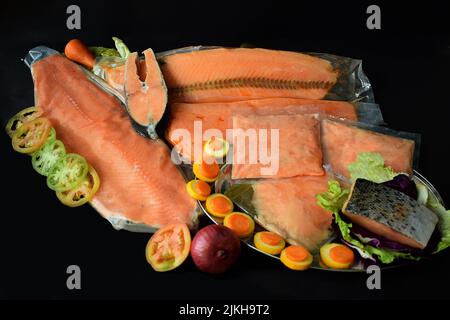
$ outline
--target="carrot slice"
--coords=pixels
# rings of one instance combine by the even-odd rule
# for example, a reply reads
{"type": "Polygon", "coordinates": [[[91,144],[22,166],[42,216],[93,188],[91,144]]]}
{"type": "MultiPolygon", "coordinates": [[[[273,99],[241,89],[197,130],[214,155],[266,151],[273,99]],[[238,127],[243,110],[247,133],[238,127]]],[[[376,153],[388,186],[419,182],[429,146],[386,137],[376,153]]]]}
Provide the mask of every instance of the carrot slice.
{"type": "Polygon", "coordinates": [[[222,214],[225,213],[226,213],[233,209],[232,208],[228,200],[223,197],[215,197],[211,199],[210,203],[211,207],[214,211],[222,214]]]}
{"type": "Polygon", "coordinates": [[[352,263],[354,259],[354,254],[352,250],[347,247],[342,245],[343,246],[336,246],[330,249],[329,254],[332,259],[337,262],[342,263],[352,263]]]}
{"type": "Polygon", "coordinates": [[[214,178],[218,175],[219,171],[219,167],[217,163],[213,160],[205,160],[207,161],[202,161],[202,162],[199,168],[201,170],[199,170],[202,175],[208,178],[214,178]]]}
{"type": "Polygon", "coordinates": [[[298,262],[303,261],[307,259],[309,255],[308,251],[302,246],[295,246],[293,245],[286,248],[286,256],[287,256],[289,260],[298,262]]]}
{"type": "Polygon", "coordinates": [[[205,182],[201,180],[197,180],[194,184],[194,189],[196,193],[204,197],[206,197],[210,195],[211,191],[211,187],[205,182]]]}
{"type": "Polygon", "coordinates": [[[237,212],[233,212],[225,217],[223,222],[225,226],[233,230],[239,237],[244,238],[249,236],[253,233],[255,225],[253,219],[249,216],[243,213],[237,212]]]}
{"type": "Polygon", "coordinates": [[[283,240],[278,234],[271,232],[262,232],[260,236],[262,241],[267,244],[273,246],[277,245],[283,240]]]}

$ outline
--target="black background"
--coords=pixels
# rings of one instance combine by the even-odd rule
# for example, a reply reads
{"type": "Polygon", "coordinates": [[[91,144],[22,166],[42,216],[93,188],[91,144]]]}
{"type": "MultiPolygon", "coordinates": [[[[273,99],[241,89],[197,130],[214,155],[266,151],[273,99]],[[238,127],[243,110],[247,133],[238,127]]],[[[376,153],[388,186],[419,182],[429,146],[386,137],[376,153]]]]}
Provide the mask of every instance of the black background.
{"type": "MultiPolygon", "coordinates": [[[[195,44],[234,46],[247,43],[260,47],[304,51],[326,52],[363,59],[363,66],[374,87],[375,97],[390,128],[422,133],[420,171],[437,187],[446,202],[450,203],[449,143],[450,111],[449,85],[450,63],[450,10],[440,2],[399,2],[395,5],[377,2],[382,10],[382,30],[366,29],[366,7],[373,2],[330,1],[252,2],[212,1],[207,3],[166,1],[158,4],[153,1],[86,1],[16,2],[3,3],[0,13],[0,97],[1,126],[18,110],[33,104],[33,85],[29,70],[21,61],[31,47],[42,44],[61,51],[69,39],[79,37],[90,45],[112,46],[111,36],[119,36],[133,50],[141,51],[148,47],[160,51],[195,44]],[[82,30],[66,29],[66,7],[71,4],[79,4],[82,12],[82,30]]],[[[149,235],[114,231],[109,223],[88,206],[76,209],[65,208],[45,185],[45,180],[33,171],[29,158],[13,152],[7,134],[0,134],[2,181],[0,232],[0,298],[13,299],[143,298],[160,299],[353,299],[449,298],[450,276],[450,252],[445,252],[419,264],[382,272],[382,290],[369,291],[366,287],[367,275],[318,271],[292,272],[276,261],[244,248],[239,264],[231,271],[221,276],[212,276],[198,272],[190,261],[170,273],[154,273],[146,261],[143,253],[149,235]],[[66,267],[72,264],[80,265],[82,272],[82,290],[69,291],[66,287],[66,267]]]]}

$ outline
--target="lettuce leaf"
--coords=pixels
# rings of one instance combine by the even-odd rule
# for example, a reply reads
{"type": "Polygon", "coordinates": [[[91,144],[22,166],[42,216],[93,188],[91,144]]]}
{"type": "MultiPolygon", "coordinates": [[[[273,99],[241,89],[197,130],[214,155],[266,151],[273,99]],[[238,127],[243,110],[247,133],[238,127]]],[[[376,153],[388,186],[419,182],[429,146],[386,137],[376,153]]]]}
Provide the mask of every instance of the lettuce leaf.
{"type": "Polygon", "coordinates": [[[358,154],[357,161],[353,163],[348,165],[348,169],[350,173],[352,182],[359,178],[361,178],[377,183],[381,183],[392,180],[396,176],[400,174],[395,173],[393,169],[384,165],[384,160],[380,153],[363,152],[363,153],[358,154]]]}
{"type": "Polygon", "coordinates": [[[361,255],[365,258],[373,259],[374,254],[378,259],[378,260],[384,264],[389,264],[398,258],[402,258],[412,260],[420,260],[421,257],[414,256],[409,253],[399,252],[387,249],[374,247],[374,246],[364,244],[359,240],[354,238],[351,233],[352,224],[344,221],[340,216],[340,212],[348,196],[349,191],[345,189],[342,189],[338,181],[332,180],[328,182],[328,191],[320,194],[316,196],[318,205],[328,211],[332,212],[337,225],[344,241],[357,248],[362,253],[361,255]]]}
{"type": "Polygon", "coordinates": [[[119,52],[115,49],[111,48],[99,47],[89,47],[89,50],[93,53],[95,57],[112,57],[110,56],[120,57],[120,56],[119,52]]]}
{"type": "Polygon", "coordinates": [[[430,194],[428,198],[427,206],[438,216],[439,220],[437,225],[441,235],[441,239],[437,246],[436,250],[432,253],[437,253],[449,247],[450,247],[450,210],[446,210],[439,202],[434,195],[430,194]]]}
{"type": "Polygon", "coordinates": [[[123,41],[120,39],[116,37],[112,37],[113,40],[115,44],[115,46],[120,56],[121,57],[125,59],[127,58],[130,53],[130,51],[123,41]]]}
{"type": "Polygon", "coordinates": [[[113,40],[115,44],[115,48],[97,47],[89,47],[89,50],[93,53],[95,57],[119,57],[125,59],[127,58],[130,53],[130,51],[123,41],[120,39],[116,37],[112,37],[113,40]]]}

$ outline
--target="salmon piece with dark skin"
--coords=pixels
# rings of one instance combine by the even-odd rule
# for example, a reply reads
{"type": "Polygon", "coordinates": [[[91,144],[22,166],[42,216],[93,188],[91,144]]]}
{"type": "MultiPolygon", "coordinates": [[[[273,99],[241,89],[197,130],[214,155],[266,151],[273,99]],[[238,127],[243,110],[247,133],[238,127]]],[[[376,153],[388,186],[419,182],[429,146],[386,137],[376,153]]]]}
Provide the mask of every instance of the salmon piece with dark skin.
{"type": "Polygon", "coordinates": [[[342,210],[344,214],[353,222],[376,234],[388,239],[408,246],[414,248],[425,249],[438,221],[438,216],[425,206],[419,204],[416,200],[401,192],[386,186],[362,179],[357,179],[351,189],[351,193],[342,210]]]}
{"type": "Polygon", "coordinates": [[[212,49],[172,54],[160,57],[161,69],[169,90],[171,102],[220,102],[246,100],[276,97],[315,99],[323,99],[337,81],[338,74],[329,61],[302,53],[254,48],[218,48],[212,49]]]}
{"type": "Polygon", "coordinates": [[[322,121],[321,131],[324,156],[331,166],[333,172],[341,175],[347,178],[351,178],[348,169],[348,165],[356,161],[359,153],[366,152],[375,152],[381,154],[385,162],[385,166],[390,166],[395,172],[412,174],[412,165],[415,142],[411,140],[401,138],[383,134],[360,128],[353,125],[327,119],[322,121]]]}
{"type": "Polygon", "coordinates": [[[125,93],[127,110],[132,118],[140,125],[148,128],[149,135],[153,138],[157,138],[155,127],[161,119],[165,111],[167,103],[167,89],[157,61],[153,52],[150,48],[143,52],[145,59],[144,69],[137,53],[131,53],[127,59],[125,67],[125,93]]]}
{"type": "Polygon", "coordinates": [[[286,115],[309,114],[317,114],[353,120],[357,120],[357,112],[355,106],[349,102],[341,101],[317,100],[286,98],[269,98],[267,99],[247,100],[243,101],[216,103],[201,103],[197,104],[187,103],[172,103],[168,108],[170,113],[169,122],[165,135],[168,141],[187,159],[194,160],[194,141],[181,141],[180,137],[176,135],[176,129],[187,129],[193,137],[194,130],[194,121],[201,121],[203,131],[210,129],[218,129],[221,133],[223,138],[226,138],[226,129],[232,129],[232,115],[286,115]]]}
{"type": "Polygon", "coordinates": [[[118,100],[90,81],[80,67],[59,54],[54,54],[32,64],[32,71],[35,87],[36,103],[55,128],[59,139],[63,141],[68,152],[74,152],[84,156],[87,160],[98,172],[101,180],[100,188],[91,203],[106,219],[123,218],[133,222],[145,224],[150,228],[159,228],[174,223],[185,223],[192,227],[196,224],[196,203],[185,191],[185,181],[181,173],[171,160],[170,151],[161,140],[150,140],[140,136],[134,131],[126,113],[118,100]]]}

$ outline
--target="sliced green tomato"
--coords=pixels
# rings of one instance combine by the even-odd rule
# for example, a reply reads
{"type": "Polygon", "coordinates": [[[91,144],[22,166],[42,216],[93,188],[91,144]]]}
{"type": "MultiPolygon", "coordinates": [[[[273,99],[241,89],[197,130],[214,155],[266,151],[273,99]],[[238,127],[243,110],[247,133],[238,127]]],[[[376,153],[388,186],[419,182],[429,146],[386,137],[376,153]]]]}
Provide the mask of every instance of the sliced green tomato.
{"type": "Polygon", "coordinates": [[[51,143],[49,142],[54,142],[56,139],[56,130],[52,127],[50,130],[49,134],[45,143],[46,144],[51,143]]]}
{"type": "Polygon", "coordinates": [[[16,130],[20,127],[25,123],[33,120],[41,116],[41,111],[38,110],[38,108],[33,106],[22,110],[12,117],[8,122],[5,129],[6,129],[7,134],[11,137],[12,137],[16,130]]]}
{"type": "Polygon", "coordinates": [[[30,154],[38,150],[44,144],[48,137],[51,129],[51,123],[47,118],[41,117],[25,123],[19,128],[15,132],[12,138],[12,146],[17,152],[26,154],[30,154]]]}
{"type": "Polygon", "coordinates": [[[155,271],[162,272],[172,270],[179,266],[185,261],[189,254],[191,242],[191,238],[189,230],[186,224],[174,224],[165,227],[157,231],[150,239],[146,247],[146,259],[155,271]]]}
{"type": "Polygon", "coordinates": [[[73,189],[77,188],[85,178],[89,170],[88,165],[85,159],[81,156],[77,154],[67,154],[54,165],[50,171],[47,177],[47,184],[49,188],[55,191],[60,192],[64,192],[73,189]]]}
{"type": "Polygon", "coordinates": [[[59,140],[50,141],[52,140],[46,142],[37,152],[33,153],[32,158],[32,165],[35,170],[41,175],[48,176],[48,175],[53,167],[59,160],[63,158],[66,154],[64,144],[59,140]]]}
{"type": "Polygon", "coordinates": [[[77,188],[68,191],[62,192],[56,192],[58,199],[65,205],[71,207],[77,207],[82,205],[90,201],[98,190],[100,185],[100,179],[95,169],[91,166],[89,166],[89,170],[86,177],[77,188]]]}
{"type": "Polygon", "coordinates": [[[206,141],[204,147],[204,153],[209,156],[217,158],[221,158],[225,157],[229,150],[229,143],[225,140],[218,137],[212,137],[206,141]]]}

